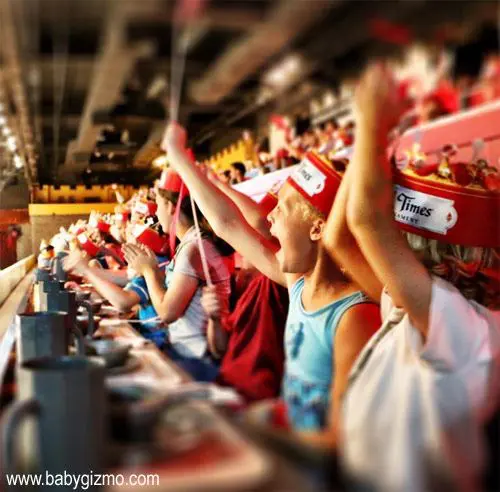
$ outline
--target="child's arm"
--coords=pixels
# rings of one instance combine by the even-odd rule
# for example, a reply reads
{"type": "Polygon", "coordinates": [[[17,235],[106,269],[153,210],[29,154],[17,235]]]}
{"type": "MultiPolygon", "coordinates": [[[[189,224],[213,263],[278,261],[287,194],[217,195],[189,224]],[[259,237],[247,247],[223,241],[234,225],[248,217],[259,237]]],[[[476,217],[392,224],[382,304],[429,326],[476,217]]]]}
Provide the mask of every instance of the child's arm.
{"type": "Polygon", "coordinates": [[[187,308],[199,285],[199,279],[178,272],[174,272],[168,289],[165,288],[164,277],[163,273],[158,267],[157,260],[153,253],[147,251],[134,245],[126,244],[123,248],[126,259],[131,268],[140,275],[144,276],[152,303],[160,319],[165,323],[172,323],[181,317],[187,308]]]}
{"type": "Polygon", "coordinates": [[[353,174],[354,166],[349,165],[336,195],[333,207],[328,217],[325,230],[323,242],[328,253],[335,261],[339,265],[346,268],[347,275],[363,289],[365,293],[377,302],[379,302],[383,286],[366,260],[357,243],[355,238],[348,227],[346,213],[349,189],[354,178],[353,174]]]}
{"type": "Polygon", "coordinates": [[[89,281],[99,294],[109,301],[114,307],[124,312],[128,311],[141,301],[137,293],[126,290],[107,279],[105,275],[105,270],[91,267],[86,260],[81,252],[77,251],[72,251],[64,261],[64,268],[67,270],[75,270],[89,281]]]}
{"type": "Polygon", "coordinates": [[[162,146],[167,150],[171,164],[181,176],[189,189],[193,197],[216,234],[228,243],[265,275],[281,285],[288,286],[288,281],[294,282],[296,277],[288,279],[282,272],[274,253],[276,249],[272,243],[261,236],[248,224],[238,208],[229,197],[219,191],[195,165],[191,161],[185,150],[185,131],[179,126],[172,122],[167,129],[162,146]]]}
{"type": "Polygon", "coordinates": [[[383,285],[385,285],[395,304],[402,307],[409,315],[413,323],[425,338],[427,334],[432,282],[429,274],[410,249],[396,225],[393,216],[393,189],[391,165],[386,155],[387,134],[396,121],[397,115],[390,112],[398,104],[394,99],[395,91],[388,74],[381,65],[370,67],[357,90],[356,103],[359,108],[356,129],[356,141],[352,163],[354,176],[348,196],[347,213],[348,224],[369,264],[383,285]]]}
{"type": "Polygon", "coordinates": [[[236,190],[228,184],[221,181],[216,177],[211,178],[209,173],[206,174],[210,180],[214,185],[234,202],[249,225],[265,238],[271,241],[272,237],[269,231],[270,229],[270,225],[265,216],[264,216],[258,203],[254,202],[251,198],[236,190]]]}
{"type": "Polygon", "coordinates": [[[129,280],[127,276],[127,269],[115,270],[108,270],[100,269],[99,272],[100,277],[121,287],[123,287],[127,284],[129,280]]]}

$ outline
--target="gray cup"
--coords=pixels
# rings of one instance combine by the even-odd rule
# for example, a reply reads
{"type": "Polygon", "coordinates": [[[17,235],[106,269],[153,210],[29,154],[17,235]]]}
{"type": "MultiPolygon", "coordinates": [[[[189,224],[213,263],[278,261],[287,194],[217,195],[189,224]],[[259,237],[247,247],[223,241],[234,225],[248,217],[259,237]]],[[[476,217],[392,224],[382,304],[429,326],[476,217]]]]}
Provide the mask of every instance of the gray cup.
{"type": "Polygon", "coordinates": [[[43,287],[45,291],[41,294],[40,301],[40,311],[56,311],[68,313],[71,324],[75,325],[76,321],[77,311],[76,293],[72,291],[65,291],[60,282],[45,282],[43,287]]]}
{"type": "Polygon", "coordinates": [[[50,269],[38,268],[35,271],[35,281],[38,282],[45,281],[49,281],[53,279],[50,269]]]}
{"type": "Polygon", "coordinates": [[[72,333],[77,337],[77,350],[80,355],[84,355],[83,336],[74,323],[72,324],[67,312],[35,312],[33,313],[17,315],[16,332],[18,362],[22,363],[34,358],[49,356],[63,356],[68,354],[68,350],[72,333]]]}
{"type": "Polygon", "coordinates": [[[68,279],[68,273],[64,270],[63,265],[63,259],[69,254],[65,252],[58,252],[52,260],[51,265],[51,270],[53,275],[55,279],[62,282],[66,282],[68,279]]]}
{"type": "Polygon", "coordinates": [[[34,358],[20,366],[18,380],[18,400],[7,409],[2,426],[2,472],[7,473],[33,472],[57,474],[69,473],[78,474],[100,473],[105,465],[106,419],[105,364],[99,359],[78,357],[34,358]]]}

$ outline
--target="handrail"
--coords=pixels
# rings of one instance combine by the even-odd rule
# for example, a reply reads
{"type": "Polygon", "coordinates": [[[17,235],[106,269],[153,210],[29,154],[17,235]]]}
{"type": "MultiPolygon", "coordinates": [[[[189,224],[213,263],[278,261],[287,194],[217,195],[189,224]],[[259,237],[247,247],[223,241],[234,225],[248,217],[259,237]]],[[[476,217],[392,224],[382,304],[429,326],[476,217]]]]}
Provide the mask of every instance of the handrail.
{"type": "Polygon", "coordinates": [[[35,265],[35,255],[31,255],[0,271],[0,307],[18,284],[35,265]]]}

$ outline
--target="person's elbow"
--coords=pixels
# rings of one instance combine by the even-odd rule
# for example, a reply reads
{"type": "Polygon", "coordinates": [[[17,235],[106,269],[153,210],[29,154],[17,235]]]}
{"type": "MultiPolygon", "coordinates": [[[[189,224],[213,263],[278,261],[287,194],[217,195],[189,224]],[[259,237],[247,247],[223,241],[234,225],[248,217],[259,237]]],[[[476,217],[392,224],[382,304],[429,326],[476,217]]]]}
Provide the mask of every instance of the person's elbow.
{"type": "Polygon", "coordinates": [[[110,297],[112,296],[106,297],[112,306],[122,313],[126,313],[130,311],[135,306],[140,303],[140,299],[139,295],[132,291],[125,289],[119,294],[121,295],[110,297]]]}
{"type": "Polygon", "coordinates": [[[174,309],[166,307],[164,307],[159,309],[157,313],[159,318],[161,322],[165,324],[169,324],[174,322],[178,320],[182,315],[183,314],[174,309]]]}
{"type": "Polygon", "coordinates": [[[137,303],[138,302],[132,302],[131,300],[127,299],[118,299],[111,302],[112,306],[117,309],[120,313],[126,313],[130,311],[137,303]]]}
{"type": "Polygon", "coordinates": [[[229,209],[218,214],[210,224],[215,234],[219,237],[228,242],[228,238],[232,237],[232,231],[234,231],[237,226],[238,220],[237,214],[232,210],[229,209]]]}

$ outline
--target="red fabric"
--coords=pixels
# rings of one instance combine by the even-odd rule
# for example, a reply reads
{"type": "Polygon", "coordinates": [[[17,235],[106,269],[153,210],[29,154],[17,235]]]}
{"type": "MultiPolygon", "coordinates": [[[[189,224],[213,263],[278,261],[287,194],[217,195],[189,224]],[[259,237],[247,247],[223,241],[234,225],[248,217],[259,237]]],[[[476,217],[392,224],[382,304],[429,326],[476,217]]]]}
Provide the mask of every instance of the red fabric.
{"type": "Polygon", "coordinates": [[[244,397],[249,401],[254,401],[278,396],[280,389],[283,373],[284,359],[284,333],[286,318],[288,310],[288,294],[286,289],[273,282],[262,274],[258,274],[251,282],[238,301],[232,314],[228,317],[226,324],[231,331],[227,351],[222,360],[218,380],[219,384],[232,386],[244,397]]]}

